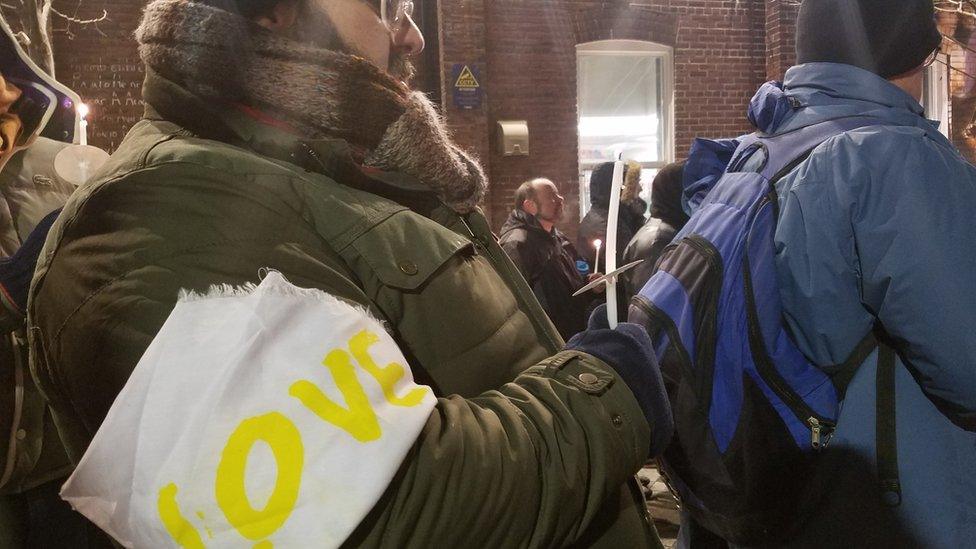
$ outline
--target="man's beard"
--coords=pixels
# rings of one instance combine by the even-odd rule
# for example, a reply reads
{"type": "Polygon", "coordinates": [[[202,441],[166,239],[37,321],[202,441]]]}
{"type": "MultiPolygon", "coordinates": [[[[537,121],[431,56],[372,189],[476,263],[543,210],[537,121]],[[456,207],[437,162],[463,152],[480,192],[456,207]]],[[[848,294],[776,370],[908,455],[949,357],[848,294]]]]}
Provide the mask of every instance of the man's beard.
{"type": "MultiPolygon", "coordinates": [[[[354,55],[362,57],[362,55],[343,41],[328,15],[313,2],[308,2],[303,14],[295,26],[293,38],[299,41],[309,43],[321,48],[349,55],[354,55]]],[[[416,68],[406,55],[396,50],[391,48],[388,64],[388,68],[380,67],[388,72],[392,76],[409,86],[416,74],[416,68]]]]}
{"type": "Polygon", "coordinates": [[[551,216],[546,216],[541,213],[537,217],[545,222],[555,224],[561,222],[565,214],[564,210],[560,209],[551,216]]]}
{"type": "Polygon", "coordinates": [[[416,66],[409,60],[408,56],[396,51],[390,51],[389,67],[388,71],[390,75],[409,86],[416,75],[416,66]]]}

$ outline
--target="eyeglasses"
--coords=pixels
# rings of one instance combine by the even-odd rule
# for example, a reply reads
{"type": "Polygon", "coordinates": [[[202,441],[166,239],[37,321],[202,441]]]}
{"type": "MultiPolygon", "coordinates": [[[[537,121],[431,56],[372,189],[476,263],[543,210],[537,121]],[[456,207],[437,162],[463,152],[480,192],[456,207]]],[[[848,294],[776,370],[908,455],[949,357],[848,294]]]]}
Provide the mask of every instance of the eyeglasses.
{"type": "Polygon", "coordinates": [[[390,29],[395,31],[399,30],[404,23],[406,19],[412,17],[414,12],[414,4],[413,0],[379,0],[380,6],[380,16],[382,20],[390,29]]]}

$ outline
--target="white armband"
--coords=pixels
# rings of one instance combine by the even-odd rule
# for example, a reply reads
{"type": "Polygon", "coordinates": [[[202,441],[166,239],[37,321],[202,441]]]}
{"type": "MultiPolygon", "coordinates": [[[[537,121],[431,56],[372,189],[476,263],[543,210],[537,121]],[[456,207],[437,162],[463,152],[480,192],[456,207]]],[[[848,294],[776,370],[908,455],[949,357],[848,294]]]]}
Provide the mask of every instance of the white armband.
{"type": "Polygon", "coordinates": [[[320,291],[296,288],[274,271],[257,287],[216,289],[206,296],[184,295],[147,350],[112,407],[79,466],[63,487],[61,497],[126,547],[339,547],[382,495],[425,424],[436,401],[429,387],[416,385],[402,353],[381,325],[365,312],[320,291]]]}

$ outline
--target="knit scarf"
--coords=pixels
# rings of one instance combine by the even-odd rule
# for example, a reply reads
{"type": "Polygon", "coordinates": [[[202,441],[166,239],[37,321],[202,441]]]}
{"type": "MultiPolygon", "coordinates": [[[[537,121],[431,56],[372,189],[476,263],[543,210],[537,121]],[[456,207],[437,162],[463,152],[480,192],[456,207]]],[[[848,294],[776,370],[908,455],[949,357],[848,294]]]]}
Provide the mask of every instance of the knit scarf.
{"type": "Polygon", "coordinates": [[[136,34],[141,59],[158,74],[182,86],[201,99],[219,104],[244,103],[286,123],[307,139],[342,138],[360,152],[358,159],[365,165],[387,171],[401,172],[413,176],[437,194],[444,203],[462,214],[473,210],[485,195],[487,184],[481,165],[453,142],[443,121],[424,93],[410,91],[407,86],[363,58],[321,48],[270,32],[233,13],[190,0],[155,0],[148,5],[136,34]]]}

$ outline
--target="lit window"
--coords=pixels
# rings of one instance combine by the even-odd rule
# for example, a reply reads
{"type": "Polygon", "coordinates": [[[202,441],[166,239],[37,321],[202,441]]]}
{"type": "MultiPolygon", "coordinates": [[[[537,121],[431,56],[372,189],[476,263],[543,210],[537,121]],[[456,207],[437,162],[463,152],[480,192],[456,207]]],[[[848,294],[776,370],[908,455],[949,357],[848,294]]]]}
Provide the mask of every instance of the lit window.
{"type": "Polygon", "coordinates": [[[922,104],[927,118],[941,121],[940,131],[947,136],[949,135],[949,60],[947,55],[940,53],[937,57],[935,62],[925,69],[923,89],[922,104]]]}
{"type": "Polygon", "coordinates": [[[589,208],[589,174],[596,165],[620,158],[636,161],[642,165],[643,198],[649,202],[650,180],[659,169],[673,160],[673,64],[672,49],[655,43],[629,40],[609,40],[578,45],[578,120],[581,217],[589,208]]]}

